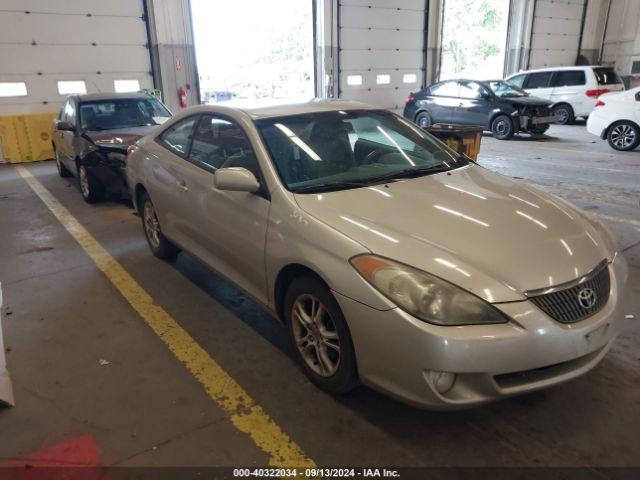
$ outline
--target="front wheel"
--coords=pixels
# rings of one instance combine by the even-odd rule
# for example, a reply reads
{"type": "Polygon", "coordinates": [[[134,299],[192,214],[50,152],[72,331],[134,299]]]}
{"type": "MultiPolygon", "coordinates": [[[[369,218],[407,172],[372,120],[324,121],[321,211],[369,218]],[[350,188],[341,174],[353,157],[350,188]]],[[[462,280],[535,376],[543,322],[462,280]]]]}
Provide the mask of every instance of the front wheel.
{"type": "Polygon", "coordinates": [[[629,151],[635,149],[640,143],[640,131],[634,123],[627,121],[615,122],[608,130],[607,135],[607,141],[612,148],[618,151],[629,151]]]}
{"type": "Polygon", "coordinates": [[[100,201],[104,196],[105,189],[101,182],[83,165],[78,166],[78,178],[82,195],[84,199],[87,203],[94,203],[100,201]]]}
{"type": "Polygon", "coordinates": [[[154,206],[148,194],[144,193],[141,199],[140,204],[142,215],[142,223],[144,232],[151,252],[157,257],[163,259],[173,258],[179,253],[179,249],[165,237],[161,230],[154,206]]]}
{"type": "Polygon", "coordinates": [[[303,276],[294,280],[287,291],[285,299],[285,319],[289,328],[291,339],[299,361],[305,373],[313,383],[322,389],[334,394],[346,393],[358,385],[358,379],[355,355],[348,326],[338,304],[326,285],[312,276],[303,276]]]}
{"type": "Polygon", "coordinates": [[[491,125],[491,130],[495,139],[502,140],[507,140],[513,137],[514,133],[514,128],[513,123],[510,118],[506,115],[498,115],[493,121],[491,125]]]}

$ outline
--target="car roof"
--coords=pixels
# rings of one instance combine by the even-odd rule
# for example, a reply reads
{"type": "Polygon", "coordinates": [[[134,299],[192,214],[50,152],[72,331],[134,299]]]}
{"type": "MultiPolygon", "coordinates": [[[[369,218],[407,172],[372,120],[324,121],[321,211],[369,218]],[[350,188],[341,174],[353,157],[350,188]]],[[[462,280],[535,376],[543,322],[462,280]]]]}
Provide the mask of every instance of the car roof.
{"type": "Polygon", "coordinates": [[[300,102],[268,101],[262,101],[258,102],[254,101],[238,100],[214,104],[201,105],[195,108],[203,111],[222,112],[231,110],[245,113],[254,120],[285,116],[319,112],[357,110],[373,110],[382,108],[359,102],[352,101],[325,99],[312,99],[312,100],[300,102]]]}
{"type": "Polygon", "coordinates": [[[587,70],[597,68],[616,68],[610,65],[581,65],[579,66],[566,66],[548,67],[536,69],[526,70],[512,73],[508,78],[518,75],[531,73],[551,71],[576,70],[587,70]]]}
{"type": "Polygon", "coordinates": [[[120,93],[110,92],[108,93],[94,93],[78,95],[72,95],[80,102],[98,101],[105,100],[127,99],[148,98],[152,98],[149,94],[142,92],[120,93]]]}

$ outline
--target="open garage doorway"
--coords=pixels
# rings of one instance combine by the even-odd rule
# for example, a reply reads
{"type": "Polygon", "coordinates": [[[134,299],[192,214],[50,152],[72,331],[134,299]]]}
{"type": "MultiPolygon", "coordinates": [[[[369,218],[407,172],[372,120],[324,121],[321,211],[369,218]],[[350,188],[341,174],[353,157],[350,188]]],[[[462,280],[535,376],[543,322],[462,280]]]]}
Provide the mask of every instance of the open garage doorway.
{"type": "Polygon", "coordinates": [[[441,65],[439,79],[463,78],[483,80],[503,78],[510,0],[445,0],[443,13],[441,65]]]}
{"type": "Polygon", "coordinates": [[[262,0],[235,0],[231,2],[213,2],[209,0],[191,0],[194,36],[202,102],[209,103],[239,99],[307,99],[313,97],[315,89],[314,83],[313,0],[279,0],[275,3],[262,0]]]}

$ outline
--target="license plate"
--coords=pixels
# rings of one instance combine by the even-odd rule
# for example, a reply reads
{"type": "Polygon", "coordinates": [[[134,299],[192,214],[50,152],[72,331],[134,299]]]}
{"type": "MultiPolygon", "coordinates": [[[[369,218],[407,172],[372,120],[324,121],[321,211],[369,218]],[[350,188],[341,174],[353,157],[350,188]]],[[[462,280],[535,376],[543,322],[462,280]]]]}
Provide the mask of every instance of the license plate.
{"type": "Polygon", "coordinates": [[[535,124],[541,124],[541,123],[545,124],[549,123],[553,123],[557,121],[557,119],[555,115],[550,115],[552,116],[540,117],[533,117],[532,119],[532,123],[535,124]]]}

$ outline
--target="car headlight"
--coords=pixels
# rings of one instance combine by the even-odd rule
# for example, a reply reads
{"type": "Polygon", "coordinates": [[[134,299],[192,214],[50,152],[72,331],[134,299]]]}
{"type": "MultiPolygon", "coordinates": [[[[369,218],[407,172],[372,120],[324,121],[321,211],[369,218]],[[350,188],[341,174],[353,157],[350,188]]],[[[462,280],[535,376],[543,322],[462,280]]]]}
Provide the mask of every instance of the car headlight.
{"type": "Polygon", "coordinates": [[[452,284],[418,269],[375,255],[360,255],[349,260],[355,269],[375,288],[395,304],[412,315],[427,322],[443,326],[504,323],[508,320],[494,307],[480,298],[452,284]]]}

